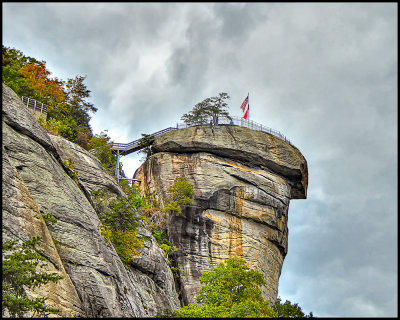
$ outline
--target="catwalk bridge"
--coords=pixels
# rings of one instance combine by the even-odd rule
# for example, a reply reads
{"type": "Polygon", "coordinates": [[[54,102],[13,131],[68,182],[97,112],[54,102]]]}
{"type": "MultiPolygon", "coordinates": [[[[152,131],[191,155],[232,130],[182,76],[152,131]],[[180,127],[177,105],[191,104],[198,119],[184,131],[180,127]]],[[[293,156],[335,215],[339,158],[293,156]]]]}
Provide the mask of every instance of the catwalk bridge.
{"type": "MultiPolygon", "coordinates": [[[[253,130],[260,131],[265,133],[270,134],[279,138],[290,144],[291,144],[289,140],[282,134],[280,132],[264,126],[253,121],[248,121],[238,117],[232,117],[232,120],[225,117],[219,117],[218,122],[216,125],[221,126],[228,126],[226,125],[246,127],[253,130]]],[[[113,143],[112,150],[120,155],[126,155],[140,150],[145,147],[141,143],[142,138],[140,138],[128,143],[113,143]]],[[[189,124],[177,124],[176,127],[169,127],[149,135],[150,136],[156,137],[171,131],[177,130],[199,125],[200,124],[187,125],[189,124]]],[[[202,125],[210,125],[209,121],[202,125]]]]}
{"type": "MultiPolygon", "coordinates": [[[[233,119],[229,119],[226,117],[219,117],[218,120],[217,126],[239,126],[248,128],[253,130],[260,131],[272,135],[281,139],[290,144],[292,143],[282,134],[278,131],[262,125],[253,121],[249,121],[239,117],[230,117],[233,119]]],[[[139,138],[128,143],[113,143],[112,148],[113,152],[117,155],[116,171],[115,171],[117,179],[119,179],[119,161],[121,156],[126,155],[138,151],[142,149],[146,146],[141,142],[143,138],[139,138]]],[[[194,124],[190,125],[186,124],[177,124],[176,127],[169,127],[149,135],[155,138],[156,137],[171,131],[177,130],[199,125],[200,124],[194,124]]],[[[201,125],[210,125],[211,118],[209,119],[201,125]]]]}

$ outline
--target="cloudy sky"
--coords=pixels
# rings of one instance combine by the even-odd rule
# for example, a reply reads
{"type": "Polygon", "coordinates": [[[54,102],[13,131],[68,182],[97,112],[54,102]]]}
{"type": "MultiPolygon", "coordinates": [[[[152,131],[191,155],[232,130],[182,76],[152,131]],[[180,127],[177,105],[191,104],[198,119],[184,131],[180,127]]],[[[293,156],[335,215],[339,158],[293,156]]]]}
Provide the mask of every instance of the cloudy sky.
{"type": "MultiPolygon", "coordinates": [[[[317,316],[352,317],[384,317],[397,316],[397,191],[397,93],[397,3],[128,3],[3,3],[3,45],[21,50],[24,54],[46,62],[53,75],[65,80],[80,75],[87,75],[86,83],[91,92],[90,101],[99,109],[90,122],[96,134],[106,129],[114,142],[127,142],[176,124],[197,103],[220,92],[228,92],[231,115],[240,116],[240,105],[249,91],[251,119],[281,132],[302,152],[308,162],[309,174],[308,198],[304,200],[291,200],[289,212],[289,248],[280,279],[279,296],[299,304],[307,313],[311,311],[317,316]]],[[[140,156],[122,157],[124,171],[131,177],[140,162],[140,156]]]]}

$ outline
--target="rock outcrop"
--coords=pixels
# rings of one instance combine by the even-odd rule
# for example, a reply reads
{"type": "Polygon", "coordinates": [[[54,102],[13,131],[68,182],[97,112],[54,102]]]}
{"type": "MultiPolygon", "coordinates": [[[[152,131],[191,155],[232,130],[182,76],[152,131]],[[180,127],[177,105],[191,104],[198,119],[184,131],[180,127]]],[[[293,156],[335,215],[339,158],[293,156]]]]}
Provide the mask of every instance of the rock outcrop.
{"type": "Polygon", "coordinates": [[[44,239],[41,244],[49,258],[48,268],[64,276],[63,280],[39,288],[32,295],[49,297],[48,304],[59,309],[61,317],[139,317],[154,316],[162,313],[167,309],[172,310],[180,306],[172,273],[166,262],[166,258],[149,231],[143,226],[138,232],[146,238],[141,256],[133,259],[129,267],[124,266],[111,244],[105,242],[97,227],[101,224],[92,204],[91,190],[100,190],[115,196],[122,196],[123,192],[114,179],[110,177],[97,159],[80,147],[59,137],[51,136],[41,127],[26,106],[24,106],[14,92],[3,84],[3,191],[2,232],[4,240],[13,239],[25,240],[37,235],[44,239]],[[61,161],[72,159],[79,173],[77,179],[70,178],[61,161]],[[47,226],[42,217],[43,213],[52,213],[57,220],[57,224],[47,226]]]}
{"type": "Polygon", "coordinates": [[[287,250],[288,228],[287,229],[289,199],[305,199],[308,181],[307,162],[297,148],[272,135],[241,127],[227,126],[198,126],[170,132],[156,138],[152,148],[154,153],[135,173],[142,189],[157,194],[161,202],[165,202],[168,196],[167,191],[176,177],[183,176],[194,185],[195,193],[194,203],[184,208],[180,216],[170,215],[168,225],[170,240],[178,249],[174,257],[177,266],[183,269],[179,277],[182,297],[185,304],[193,302],[200,288],[199,277],[205,271],[228,258],[235,256],[244,258],[250,266],[263,273],[267,283],[262,289],[264,297],[271,301],[276,301],[280,273],[287,250]]]}
{"type": "Polygon", "coordinates": [[[200,287],[199,278],[203,272],[232,256],[244,257],[250,266],[262,272],[267,282],[262,291],[265,298],[272,301],[276,299],[280,273],[287,250],[288,231],[287,227],[289,200],[306,198],[308,180],[307,163],[297,148],[269,134],[233,126],[199,126],[170,132],[156,138],[152,148],[154,154],[137,170],[135,177],[141,181],[141,188],[156,195],[162,203],[168,198],[167,190],[177,177],[184,177],[196,187],[194,203],[184,208],[180,216],[168,215],[168,228],[170,240],[178,249],[171,258],[180,275],[175,280],[163,251],[144,224],[137,231],[144,241],[140,255],[132,259],[129,266],[124,265],[111,244],[106,242],[98,229],[100,222],[94,207],[91,191],[100,190],[110,197],[124,196],[123,191],[113,177],[108,174],[97,158],[77,145],[57,136],[49,135],[38,123],[32,114],[11,89],[3,84],[2,137],[2,159],[3,169],[2,192],[2,232],[3,240],[14,239],[23,241],[39,235],[42,239],[40,245],[48,259],[47,270],[62,275],[63,279],[28,292],[33,297],[48,297],[47,304],[60,310],[60,317],[153,317],[194,301],[200,287]],[[42,215],[50,212],[58,220],[54,225],[46,224],[42,215]],[[79,175],[75,178],[63,163],[70,159],[79,175]]]}

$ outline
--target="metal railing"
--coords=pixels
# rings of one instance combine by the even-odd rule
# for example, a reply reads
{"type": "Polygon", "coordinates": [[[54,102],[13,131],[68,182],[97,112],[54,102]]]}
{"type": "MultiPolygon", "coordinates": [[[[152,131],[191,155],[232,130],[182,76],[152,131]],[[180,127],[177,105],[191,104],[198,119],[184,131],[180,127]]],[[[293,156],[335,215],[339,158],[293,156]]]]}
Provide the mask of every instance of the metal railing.
{"type": "MultiPolygon", "coordinates": [[[[254,121],[249,121],[239,117],[231,117],[231,119],[224,117],[218,117],[217,121],[215,125],[220,126],[236,126],[245,127],[254,130],[263,132],[274,136],[292,145],[290,141],[283,134],[278,131],[271,128],[265,126],[254,121]]],[[[118,151],[118,155],[126,155],[133,152],[137,151],[141,149],[140,142],[143,139],[141,138],[128,143],[113,143],[112,149],[118,151]]],[[[150,135],[156,137],[168,132],[172,131],[200,125],[212,125],[212,118],[207,118],[200,122],[193,124],[177,124],[176,127],[170,127],[156,132],[150,135]]]]}
{"type": "Polygon", "coordinates": [[[34,109],[32,110],[36,110],[40,111],[41,114],[46,113],[47,115],[47,112],[48,106],[34,99],[28,97],[22,96],[21,99],[24,104],[28,107],[34,109]]]}

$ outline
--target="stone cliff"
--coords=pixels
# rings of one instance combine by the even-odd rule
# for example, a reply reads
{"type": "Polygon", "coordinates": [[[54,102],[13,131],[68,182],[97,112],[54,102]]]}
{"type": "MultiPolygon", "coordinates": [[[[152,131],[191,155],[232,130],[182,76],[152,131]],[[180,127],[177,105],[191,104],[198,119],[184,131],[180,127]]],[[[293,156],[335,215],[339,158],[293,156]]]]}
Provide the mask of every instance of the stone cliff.
{"type": "Polygon", "coordinates": [[[161,202],[165,202],[167,198],[167,190],[176,177],[183,176],[194,185],[196,194],[193,204],[186,207],[179,216],[170,215],[168,219],[168,228],[170,240],[178,249],[174,256],[176,267],[182,267],[179,280],[182,297],[185,304],[193,302],[200,288],[199,277],[205,271],[228,258],[235,256],[244,258],[250,266],[263,273],[267,283],[262,289],[264,297],[272,302],[276,300],[281,269],[288,247],[288,211],[290,199],[305,199],[308,181],[307,162],[297,148],[272,135],[241,127],[229,126],[197,126],[170,132],[156,138],[152,148],[154,153],[135,173],[142,189],[157,194],[161,202]]]}
{"type": "Polygon", "coordinates": [[[111,244],[105,242],[97,227],[101,223],[93,207],[90,191],[101,190],[110,195],[119,196],[124,194],[116,181],[103,168],[100,162],[88,152],[76,145],[60,137],[48,135],[12,90],[3,84],[2,135],[2,161],[3,169],[2,192],[3,201],[2,214],[2,231],[3,241],[10,239],[26,240],[39,235],[43,240],[41,244],[49,260],[48,270],[58,273],[65,278],[61,281],[43,286],[30,294],[35,297],[48,296],[48,305],[58,308],[62,317],[147,317],[163,313],[167,309],[172,310],[180,306],[173,276],[163,252],[144,225],[138,232],[145,237],[144,246],[139,257],[133,259],[129,267],[125,267],[111,244]],[[71,178],[62,165],[62,160],[72,159],[79,173],[77,180],[71,178]],[[52,213],[57,220],[56,224],[47,226],[42,217],[44,213],[52,213]]]}
{"type": "Polygon", "coordinates": [[[26,240],[38,235],[43,239],[41,246],[49,261],[46,269],[64,276],[57,284],[51,283],[28,293],[33,297],[48,297],[47,304],[60,310],[60,317],[152,317],[194,301],[200,286],[199,279],[201,273],[230,257],[239,256],[264,274],[267,284],[262,289],[265,298],[274,302],[277,296],[278,282],[287,249],[288,230],[287,225],[289,200],[306,198],[308,178],[306,161],[297,148],[271,135],[240,127],[222,126],[212,128],[208,126],[194,127],[170,132],[156,138],[152,148],[154,153],[136,172],[135,177],[141,181],[140,187],[157,195],[161,203],[165,202],[168,188],[176,177],[183,176],[194,185],[196,194],[193,204],[184,208],[181,215],[168,217],[169,240],[179,249],[171,257],[175,267],[179,267],[179,277],[175,280],[163,251],[145,225],[138,230],[144,241],[144,248],[140,250],[140,256],[133,258],[129,266],[123,265],[113,246],[105,241],[98,229],[100,221],[94,208],[91,191],[100,190],[112,197],[125,196],[115,179],[107,173],[97,158],[77,145],[57,136],[50,135],[41,127],[28,109],[11,89],[3,84],[2,133],[2,198],[2,230],[3,242],[9,239],[26,240]],[[77,178],[72,177],[61,162],[72,159],[79,173],[77,178]],[[45,224],[42,214],[52,213],[58,222],[53,225],[45,224]]]}

